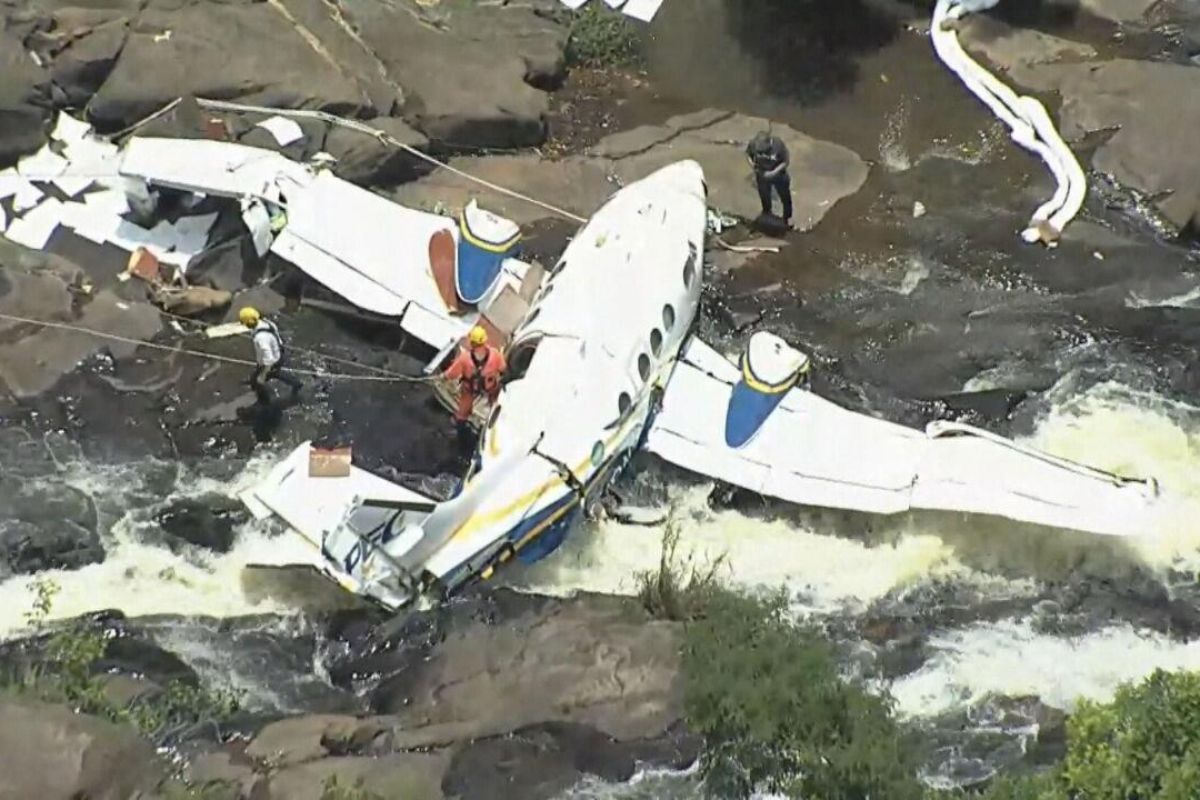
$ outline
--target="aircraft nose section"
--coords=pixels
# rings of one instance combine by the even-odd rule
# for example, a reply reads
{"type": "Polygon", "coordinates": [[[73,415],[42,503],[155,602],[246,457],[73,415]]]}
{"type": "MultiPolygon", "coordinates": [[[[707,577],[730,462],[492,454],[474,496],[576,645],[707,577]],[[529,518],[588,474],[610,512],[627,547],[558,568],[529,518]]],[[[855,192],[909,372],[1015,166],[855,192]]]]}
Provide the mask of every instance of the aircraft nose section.
{"type": "Polygon", "coordinates": [[[679,161],[659,169],[642,181],[684,193],[705,198],[706,192],[703,169],[698,162],[688,159],[679,161]]]}
{"type": "Polygon", "coordinates": [[[766,332],[759,332],[752,336],[741,358],[742,376],[731,392],[725,423],[725,442],[730,448],[740,448],[753,439],[764,423],[809,366],[808,356],[789,346],[779,337],[766,332]]]}

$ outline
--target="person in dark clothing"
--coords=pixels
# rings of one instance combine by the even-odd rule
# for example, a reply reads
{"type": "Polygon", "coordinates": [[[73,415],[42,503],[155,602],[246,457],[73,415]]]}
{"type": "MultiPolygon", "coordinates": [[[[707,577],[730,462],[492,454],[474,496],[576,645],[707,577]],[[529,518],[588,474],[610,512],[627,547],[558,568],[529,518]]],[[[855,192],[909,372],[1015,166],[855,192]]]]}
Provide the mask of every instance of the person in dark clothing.
{"type": "Polygon", "coordinates": [[[782,140],[766,131],[760,131],[747,146],[746,153],[753,169],[762,210],[764,216],[773,214],[773,191],[779,195],[782,205],[782,218],[790,225],[793,210],[788,169],[790,158],[788,150],[782,140]]]}

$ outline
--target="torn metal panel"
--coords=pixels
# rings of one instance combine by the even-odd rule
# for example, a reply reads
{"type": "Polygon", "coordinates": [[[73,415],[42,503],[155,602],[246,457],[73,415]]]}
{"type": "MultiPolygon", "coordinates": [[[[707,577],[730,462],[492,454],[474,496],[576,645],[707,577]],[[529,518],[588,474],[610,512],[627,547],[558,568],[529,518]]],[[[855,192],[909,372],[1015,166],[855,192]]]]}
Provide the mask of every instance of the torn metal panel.
{"type": "Polygon", "coordinates": [[[299,125],[294,120],[279,116],[275,116],[255,125],[269,132],[281,147],[285,147],[304,138],[305,134],[299,125]]]}
{"type": "Polygon", "coordinates": [[[55,198],[48,198],[35,208],[12,222],[5,233],[7,239],[33,249],[40,249],[44,248],[62,220],[63,203],[55,198]]]}
{"type": "Polygon", "coordinates": [[[286,191],[305,186],[312,181],[313,176],[306,167],[275,152],[233,143],[207,140],[183,140],[148,138],[134,138],[126,145],[120,167],[121,175],[172,188],[234,198],[253,197],[279,202],[281,187],[286,191]]]}
{"type": "Polygon", "coordinates": [[[628,0],[622,10],[626,15],[647,23],[651,22],[663,4],[664,0],[628,0]]]}
{"type": "Polygon", "coordinates": [[[932,425],[927,433],[846,410],[808,391],[794,389],[764,423],[760,434],[741,448],[728,447],[723,437],[731,387],[740,380],[739,368],[699,341],[694,339],[670,379],[662,410],[650,430],[647,448],[679,466],[770,496],[801,504],[889,514],[917,508],[999,516],[1034,524],[1120,536],[1142,533],[1157,502],[1154,482],[1126,480],[1041,453],[1001,437],[962,426],[932,425]]]}
{"type": "MultiPolygon", "coordinates": [[[[393,296],[415,302],[432,312],[449,315],[438,290],[429,265],[428,244],[435,232],[455,229],[453,220],[401,206],[324,171],[307,186],[289,197],[286,226],[271,249],[279,254],[285,248],[304,256],[301,250],[322,253],[322,283],[357,305],[381,313],[380,304],[393,305],[389,300],[360,303],[366,281],[393,296]],[[307,248],[297,248],[292,241],[303,240],[307,248]]],[[[306,263],[285,255],[306,272],[306,263]]]]}

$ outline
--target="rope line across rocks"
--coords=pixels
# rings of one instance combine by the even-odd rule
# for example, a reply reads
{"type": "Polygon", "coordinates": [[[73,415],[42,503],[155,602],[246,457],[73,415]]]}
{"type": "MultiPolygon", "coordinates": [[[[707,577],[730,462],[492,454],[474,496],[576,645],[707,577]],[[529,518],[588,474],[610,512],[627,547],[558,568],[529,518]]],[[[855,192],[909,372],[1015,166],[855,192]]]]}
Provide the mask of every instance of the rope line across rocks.
{"type": "MultiPolygon", "coordinates": [[[[182,354],[209,360],[251,367],[258,367],[255,361],[184,348],[143,341],[72,324],[41,320],[4,313],[0,313],[0,319],[8,321],[77,333],[171,353],[182,354]]],[[[346,373],[333,373],[322,370],[313,370],[291,367],[283,367],[281,371],[333,380],[352,380],[395,383],[427,383],[435,380],[438,376],[408,376],[397,373],[389,373],[382,375],[361,375],[346,373]]],[[[381,368],[356,365],[364,368],[384,372],[381,368]]],[[[321,354],[315,354],[323,358],[332,358],[321,354]]]]}

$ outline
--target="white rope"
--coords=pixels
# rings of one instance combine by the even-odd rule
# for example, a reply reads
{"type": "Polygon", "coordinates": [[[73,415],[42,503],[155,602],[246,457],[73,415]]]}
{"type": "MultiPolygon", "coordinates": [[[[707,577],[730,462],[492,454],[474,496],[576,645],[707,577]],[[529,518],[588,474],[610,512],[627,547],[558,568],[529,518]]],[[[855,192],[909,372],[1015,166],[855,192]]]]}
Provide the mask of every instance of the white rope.
{"type": "Polygon", "coordinates": [[[1021,146],[1039,155],[1049,168],[1056,181],[1057,187],[1053,197],[1035,211],[1021,238],[1030,243],[1046,238],[1041,227],[1049,225],[1051,242],[1079,212],[1086,195],[1086,176],[1070,148],[1064,142],[1044,106],[1033,97],[1020,96],[973,60],[962,47],[951,24],[973,11],[992,6],[999,0],[983,0],[968,4],[963,0],[938,0],[931,23],[931,37],[938,56],[983,103],[1010,128],[1013,140],[1021,146]]]}
{"type": "Polygon", "coordinates": [[[315,120],[357,131],[371,136],[384,143],[398,148],[418,158],[498,193],[526,202],[581,224],[587,222],[585,218],[563,209],[467,173],[396,139],[386,132],[357,121],[314,110],[279,109],[197,98],[197,103],[204,108],[244,113],[256,113],[315,120]]]}

